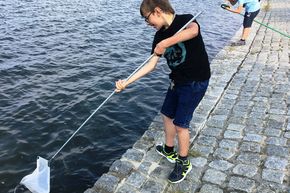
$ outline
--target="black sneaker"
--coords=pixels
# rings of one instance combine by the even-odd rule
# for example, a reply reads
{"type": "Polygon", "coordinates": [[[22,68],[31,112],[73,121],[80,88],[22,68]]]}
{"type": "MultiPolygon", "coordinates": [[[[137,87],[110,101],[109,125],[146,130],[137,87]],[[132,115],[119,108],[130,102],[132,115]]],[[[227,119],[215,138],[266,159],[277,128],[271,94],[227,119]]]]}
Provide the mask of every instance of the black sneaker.
{"type": "Polygon", "coordinates": [[[241,46],[246,45],[246,41],[241,39],[241,40],[238,41],[234,43],[232,43],[232,46],[241,46]]]}
{"type": "Polygon", "coordinates": [[[156,147],[156,151],[162,156],[166,158],[167,158],[168,161],[172,163],[175,163],[178,157],[177,152],[175,151],[168,153],[166,153],[164,149],[164,145],[157,145],[156,147]]]}
{"type": "Polygon", "coordinates": [[[177,159],[175,164],[175,168],[174,169],[169,176],[168,181],[171,183],[178,183],[184,180],[186,176],[192,169],[192,165],[190,161],[189,160],[183,161],[179,159],[177,159]]]}

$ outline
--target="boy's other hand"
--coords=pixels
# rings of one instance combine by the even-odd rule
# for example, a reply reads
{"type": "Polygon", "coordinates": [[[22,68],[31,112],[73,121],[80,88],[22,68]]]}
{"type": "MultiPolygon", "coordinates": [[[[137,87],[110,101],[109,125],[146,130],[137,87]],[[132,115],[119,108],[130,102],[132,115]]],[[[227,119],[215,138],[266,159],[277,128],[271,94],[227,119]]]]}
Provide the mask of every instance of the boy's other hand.
{"type": "Polygon", "coordinates": [[[221,6],[223,9],[230,10],[230,6],[227,4],[221,4],[221,6]]]}
{"type": "Polygon", "coordinates": [[[126,80],[119,80],[115,82],[115,86],[116,86],[115,92],[120,92],[125,89],[127,85],[126,84],[126,80]]]}
{"type": "Polygon", "coordinates": [[[154,53],[158,56],[163,55],[166,50],[167,46],[167,45],[164,39],[163,41],[159,42],[156,46],[154,50],[154,53]]]}

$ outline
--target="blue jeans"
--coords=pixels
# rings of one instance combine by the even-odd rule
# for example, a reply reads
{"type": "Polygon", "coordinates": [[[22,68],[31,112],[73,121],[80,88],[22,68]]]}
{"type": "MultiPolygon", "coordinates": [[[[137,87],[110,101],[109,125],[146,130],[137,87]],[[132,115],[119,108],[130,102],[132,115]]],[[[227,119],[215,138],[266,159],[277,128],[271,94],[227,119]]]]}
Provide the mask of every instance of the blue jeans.
{"type": "Polygon", "coordinates": [[[173,124],[182,128],[189,128],[189,125],[193,115],[193,113],[196,108],[202,99],[207,89],[209,83],[209,79],[205,81],[200,81],[189,83],[179,84],[169,87],[161,110],[161,113],[166,116],[172,119],[173,119],[173,124]]]}

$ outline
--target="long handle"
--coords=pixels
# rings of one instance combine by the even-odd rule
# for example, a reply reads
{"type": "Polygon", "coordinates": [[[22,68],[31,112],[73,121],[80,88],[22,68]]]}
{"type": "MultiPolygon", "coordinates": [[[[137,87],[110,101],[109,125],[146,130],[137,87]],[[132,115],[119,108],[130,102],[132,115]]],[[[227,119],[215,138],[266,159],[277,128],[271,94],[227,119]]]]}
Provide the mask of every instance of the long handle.
{"type": "MultiPolygon", "coordinates": [[[[56,156],[67,144],[76,134],[89,120],[108,100],[117,92],[114,90],[99,106],[82,124],[79,127],[71,136],[61,147],[51,158],[49,161],[49,164],[56,156]]],[[[128,76],[126,80],[130,79],[133,75],[145,65],[154,55],[153,53],[148,59],[147,59],[137,68],[128,76]]],[[[179,30],[176,34],[183,30],[186,27],[195,19],[203,12],[201,11],[200,11],[179,30]]]]}

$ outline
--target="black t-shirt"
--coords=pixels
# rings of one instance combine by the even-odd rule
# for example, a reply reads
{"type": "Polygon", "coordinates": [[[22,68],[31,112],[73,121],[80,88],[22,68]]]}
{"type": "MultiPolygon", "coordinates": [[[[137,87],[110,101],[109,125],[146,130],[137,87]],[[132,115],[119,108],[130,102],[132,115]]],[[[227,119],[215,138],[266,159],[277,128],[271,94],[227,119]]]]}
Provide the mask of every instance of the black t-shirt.
{"type": "MultiPolygon", "coordinates": [[[[176,83],[186,83],[196,81],[202,81],[210,79],[210,67],[208,57],[202,37],[200,31],[200,27],[196,20],[192,21],[197,23],[199,27],[199,32],[197,36],[189,40],[174,45],[166,49],[164,56],[171,71],[169,78],[173,80],[176,83]]],[[[156,46],[159,42],[163,40],[172,36],[188,22],[193,16],[190,14],[186,14],[184,15],[176,15],[171,25],[166,29],[163,28],[156,32],[153,43],[152,48],[152,54],[156,46]]]]}

